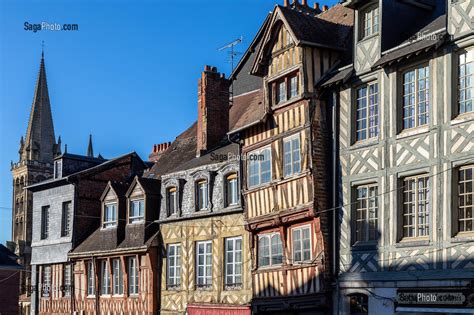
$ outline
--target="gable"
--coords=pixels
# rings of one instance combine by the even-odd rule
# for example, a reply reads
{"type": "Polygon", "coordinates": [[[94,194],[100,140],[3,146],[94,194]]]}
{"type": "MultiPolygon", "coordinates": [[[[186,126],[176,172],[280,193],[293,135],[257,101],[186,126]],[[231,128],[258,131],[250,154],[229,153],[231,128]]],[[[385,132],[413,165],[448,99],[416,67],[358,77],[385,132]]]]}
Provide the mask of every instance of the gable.
{"type": "Polygon", "coordinates": [[[108,190],[103,199],[104,204],[105,203],[118,201],[117,200],[117,196],[114,190],[109,187],[108,186],[108,190]]]}
{"type": "Polygon", "coordinates": [[[139,197],[143,197],[144,193],[144,191],[140,184],[137,181],[136,183],[133,188],[133,189],[129,195],[130,200],[131,199],[139,197]]]}

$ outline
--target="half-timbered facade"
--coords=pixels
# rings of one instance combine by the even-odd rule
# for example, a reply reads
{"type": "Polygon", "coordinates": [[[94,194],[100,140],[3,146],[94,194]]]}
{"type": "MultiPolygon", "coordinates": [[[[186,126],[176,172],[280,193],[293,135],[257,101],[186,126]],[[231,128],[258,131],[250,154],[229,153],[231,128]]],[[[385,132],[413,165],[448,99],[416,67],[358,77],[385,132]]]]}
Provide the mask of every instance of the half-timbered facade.
{"type": "MultiPolygon", "coordinates": [[[[243,170],[243,192],[246,208],[245,222],[251,235],[250,250],[252,257],[253,312],[260,314],[272,313],[285,314],[326,314],[330,311],[331,291],[330,279],[331,227],[330,215],[326,210],[330,203],[329,178],[330,156],[330,113],[324,102],[317,101],[314,85],[345,56],[344,41],[350,36],[352,23],[352,11],[340,5],[321,11],[295,1],[292,5],[276,6],[265,24],[258,47],[249,60],[253,60],[251,74],[262,78],[259,101],[248,100],[248,115],[242,115],[231,133],[240,137],[242,145],[243,170]]],[[[234,103],[249,96],[245,95],[235,95],[234,103]]]]}
{"type": "Polygon", "coordinates": [[[157,180],[137,176],[130,185],[125,182],[109,182],[100,199],[101,205],[100,227],[70,253],[69,257],[73,266],[74,278],[74,311],[80,314],[159,314],[159,283],[160,263],[158,259],[158,225],[155,221],[158,217],[159,192],[160,186],[157,180]]]}
{"type": "Polygon", "coordinates": [[[160,314],[250,314],[251,287],[250,268],[249,239],[244,227],[243,209],[240,192],[240,178],[239,145],[228,141],[226,134],[230,124],[236,120],[229,104],[229,80],[214,67],[206,66],[198,85],[198,121],[173,141],[162,154],[146,176],[161,180],[161,205],[159,215],[160,233],[162,240],[161,302],[160,314]]]}
{"type": "Polygon", "coordinates": [[[338,136],[340,181],[339,236],[340,251],[339,296],[334,306],[334,314],[473,313],[471,284],[474,276],[473,235],[474,230],[473,203],[474,138],[473,86],[474,60],[474,6],[472,1],[362,1],[350,0],[345,5],[355,9],[355,22],[353,63],[341,68],[323,86],[327,98],[335,99],[338,110],[338,136]]]}

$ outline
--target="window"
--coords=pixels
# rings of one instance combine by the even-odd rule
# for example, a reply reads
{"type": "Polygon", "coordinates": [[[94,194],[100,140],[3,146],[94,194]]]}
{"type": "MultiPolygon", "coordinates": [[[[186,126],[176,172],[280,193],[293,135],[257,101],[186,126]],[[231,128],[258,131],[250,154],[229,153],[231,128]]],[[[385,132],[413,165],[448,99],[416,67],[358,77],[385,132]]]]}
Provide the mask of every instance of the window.
{"type": "Polygon", "coordinates": [[[270,182],[271,178],[271,152],[269,147],[263,149],[254,151],[249,154],[249,187],[257,186],[263,184],[270,182]]]}
{"type": "Polygon", "coordinates": [[[101,263],[101,295],[109,295],[110,293],[110,285],[111,283],[110,274],[108,262],[105,260],[104,259],[101,263]]]}
{"type": "Polygon", "coordinates": [[[196,282],[198,287],[210,287],[212,284],[212,243],[213,242],[209,241],[196,242],[196,259],[197,277],[196,282]]]}
{"type": "Polygon", "coordinates": [[[54,161],[54,179],[57,179],[62,177],[62,160],[56,160],[58,161],[54,161]]]}
{"type": "Polygon", "coordinates": [[[283,254],[282,256],[283,250],[282,245],[281,238],[279,233],[273,233],[271,234],[267,234],[259,236],[258,253],[258,262],[259,267],[262,267],[282,264],[283,258],[283,254]]]}
{"type": "Polygon", "coordinates": [[[208,184],[206,180],[202,180],[197,182],[197,210],[203,210],[208,209],[208,184]]]}
{"type": "Polygon", "coordinates": [[[378,33],[379,29],[379,8],[377,7],[372,7],[364,12],[363,15],[363,24],[362,22],[363,27],[362,38],[364,38],[372,35],[378,33]]]}
{"type": "Polygon", "coordinates": [[[42,279],[42,296],[44,297],[48,297],[50,296],[51,288],[51,266],[43,266],[42,279]]]}
{"type": "Polygon", "coordinates": [[[71,207],[71,201],[67,201],[69,202],[63,202],[62,207],[62,215],[61,232],[61,236],[69,236],[70,234],[70,227],[71,221],[70,223],[71,207]]]}
{"type": "Polygon", "coordinates": [[[95,295],[95,282],[94,265],[92,261],[89,261],[87,264],[87,293],[90,297],[91,296],[95,295]]]}
{"type": "Polygon", "coordinates": [[[377,239],[378,233],[377,227],[378,213],[378,188],[376,184],[372,184],[370,185],[362,185],[357,187],[355,191],[356,198],[355,221],[355,241],[358,242],[373,241],[377,239]]]}
{"type": "Polygon", "coordinates": [[[298,96],[298,75],[293,75],[295,76],[291,76],[289,80],[290,84],[289,93],[289,97],[290,99],[298,96]]]}
{"type": "Polygon", "coordinates": [[[368,139],[376,137],[378,134],[378,83],[373,83],[357,89],[356,118],[356,140],[359,141],[368,139]]]}
{"type": "Polygon", "coordinates": [[[474,231],[473,227],[474,225],[474,189],[473,191],[474,181],[473,179],[474,165],[459,168],[458,179],[458,198],[459,220],[459,232],[470,232],[474,231]]]}
{"type": "Polygon", "coordinates": [[[48,238],[49,232],[49,212],[50,206],[43,206],[41,210],[41,239],[45,239],[48,238]]]}
{"type": "Polygon", "coordinates": [[[238,286],[242,284],[242,237],[225,238],[225,284],[227,287],[238,286]]]}
{"type": "Polygon", "coordinates": [[[67,264],[63,265],[63,290],[64,296],[69,296],[71,295],[72,283],[72,277],[71,266],[70,264],[67,264]]]}
{"type": "Polygon", "coordinates": [[[139,199],[137,200],[133,200],[130,202],[130,206],[129,223],[138,223],[143,221],[144,219],[144,201],[143,199],[139,199]]]}
{"type": "Polygon", "coordinates": [[[113,227],[117,226],[117,204],[115,203],[111,203],[109,204],[105,204],[104,207],[104,218],[103,227],[106,228],[113,227]]]}
{"type": "Polygon", "coordinates": [[[116,295],[121,295],[124,293],[123,284],[123,274],[122,267],[120,259],[114,259],[112,260],[113,274],[113,294],[116,295]]]}
{"type": "Polygon", "coordinates": [[[286,101],[287,99],[287,92],[286,81],[284,80],[277,82],[277,96],[276,103],[278,104],[286,101]]]}
{"type": "Polygon", "coordinates": [[[237,205],[239,202],[239,197],[238,180],[237,175],[238,174],[234,173],[227,176],[226,177],[226,187],[225,185],[226,193],[226,206],[229,207],[227,206],[237,205]]]}
{"type": "Polygon", "coordinates": [[[284,159],[283,164],[284,162],[284,173],[285,177],[300,173],[301,169],[300,145],[300,139],[299,134],[297,136],[293,136],[289,138],[283,140],[284,159]]]}
{"type": "Polygon", "coordinates": [[[181,271],[181,244],[168,244],[167,247],[167,263],[168,267],[167,274],[167,285],[168,289],[174,289],[180,287],[181,271]]]}
{"type": "Polygon", "coordinates": [[[404,179],[403,202],[403,237],[421,237],[429,235],[429,178],[426,174],[419,176],[415,176],[404,179]]]}
{"type": "Polygon", "coordinates": [[[128,261],[128,281],[129,295],[137,295],[139,292],[139,286],[138,288],[139,282],[139,272],[138,268],[137,259],[136,257],[130,257],[128,261]]]}
{"type": "Polygon", "coordinates": [[[358,315],[369,314],[368,309],[369,311],[368,302],[368,296],[364,294],[354,294],[350,296],[350,314],[353,315],[358,315]]]}
{"type": "Polygon", "coordinates": [[[171,187],[167,189],[167,208],[168,214],[169,216],[177,214],[177,207],[178,203],[177,196],[177,191],[176,187],[171,187]]]}
{"type": "Polygon", "coordinates": [[[430,73],[429,66],[421,66],[417,68],[407,71],[403,75],[403,128],[405,129],[412,128],[428,124],[429,122],[429,82],[430,73]]]}
{"type": "Polygon", "coordinates": [[[293,252],[293,262],[302,262],[311,260],[311,226],[305,226],[300,228],[296,228],[292,230],[293,252]]]}
{"type": "Polygon", "coordinates": [[[458,85],[459,93],[458,97],[459,113],[461,114],[473,111],[474,95],[474,50],[470,50],[459,55],[459,80],[458,85]]]}

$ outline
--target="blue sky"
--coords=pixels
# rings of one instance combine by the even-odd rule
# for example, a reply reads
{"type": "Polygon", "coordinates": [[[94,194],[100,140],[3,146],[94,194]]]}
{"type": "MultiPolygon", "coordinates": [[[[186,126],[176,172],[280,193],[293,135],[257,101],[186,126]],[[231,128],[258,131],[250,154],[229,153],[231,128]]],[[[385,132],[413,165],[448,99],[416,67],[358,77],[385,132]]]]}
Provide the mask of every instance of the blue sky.
{"type": "MultiPolygon", "coordinates": [[[[237,50],[243,53],[262,23],[267,13],[278,3],[282,4],[284,0],[242,0],[104,1],[31,1],[1,0],[0,5],[0,19],[2,26],[0,33],[0,241],[2,244],[11,237],[11,184],[10,161],[17,161],[20,136],[25,135],[41,53],[41,42],[45,40],[45,61],[56,136],[60,135],[71,153],[86,154],[88,134],[93,134],[95,153],[108,158],[135,150],[143,159],[147,158],[153,144],[172,140],[195,120],[197,109],[197,80],[205,64],[210,64],[229,75],[230,69],[227,54],[217,49],[242,35],[244,40],[237,50]],[[79,31],[24,31],[24,22],[35,24],[42,22],[79,25],[79,31]]],[[[333,5],[337,0],[326,0],[320,4],[333,5]]]]}

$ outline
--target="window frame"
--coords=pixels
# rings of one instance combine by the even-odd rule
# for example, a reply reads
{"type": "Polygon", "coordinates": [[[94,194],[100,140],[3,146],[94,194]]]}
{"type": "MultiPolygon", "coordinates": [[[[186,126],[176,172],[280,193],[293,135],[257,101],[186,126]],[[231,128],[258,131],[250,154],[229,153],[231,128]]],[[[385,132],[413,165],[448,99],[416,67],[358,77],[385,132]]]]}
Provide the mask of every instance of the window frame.
{"type": "Polygon", "coordinates": [[[178,215],[178,190],[176,186],[171,186],[166,188],[166,204],[167,212],[168,216],[173,216],[178,215]],[[173,209],[171,209],[171,201],[173,199],[173,209]],[[171,200],[171,195],[173,197],[171,200]]]}
{"type": "Polygon", "coordinates": [[[248,156],[247,161],[248,159],[247,168],[247,184],[248,188],[254,188],[271,183],[273,174],[272,165],[271,160],[272,162],[272,154],[271,145],[268,145],[261,148],[253,150],[247,154],[248,156]],[[251,156],[260,156],[260,155],[264,156],[263,152],[268,150],[269,154],[269,160],[268,158],[269,167],[269,180],[266,182],[262,182],[262,178],[264,173],[266,174],[268,172],[262,172],[262,164],[268,160],[263,159],[261,160],[257,159],[252,161],[251,156]],[[258,174],[256,175],[258,179],[258,183],[252,185],[251,182],[252,175],[251,174],[251,169],[254,162],[258,167],[258,174]]]}
{"type": "Polygon", "coordinates": [[[41,224],[40,239],[43,240],[47,239],[49,236],[49,229],[50,217],[49,219],[50,213],[50,205],[46,205],[41,207],[41,224]]]}
{"type": "Polygon", "coordinates": [[[213,247],[212,240],[207,240],[203,241],[197,241],[195,245],[195,250],[196,278],[196,288],[201,289],[211,289],[213,284],[213,278],[212,280],[213,272],[213,261],[212,263],[213,255],[212,257],[213,247]],[[203,252],[201,255],[199,252],[199,246],[203,244],[203,252]],[[203,260],[203,264],[199,264],[199,256],[204,256],[203,260]],[[210,256],[210,264],[207,264],[207,256],[210,256]],[[200,272],[200,267],[202,267],[203,273],[201,276],[200,272]],[[210,266],[210,274],[208,274],[207,270],[210,266]],[[203,284],[199,283],[201,278],[203,279],[203,284]],[[210,245],[210,251],[207,250],[208,246],[206,245],[210,245]]]}
{"type": "Polygon", "coordinates": [[[63,287],[62,289],[64,298],[65,297],[69,297],[71,296],[72,288],[72,265],[70,264],[64,264],[63,267],[63,287]]]}
{"type": "Polygon", "coordinates": [[[242,236],[236,236],[232,237],[224,238],[224,288],[227,290],[238,289],[242,287],[243,281],[243,240],[242,236]],[[232,249],[233,250],[229,251],[229,246],[228,242],[232,242],[232,249]],[[232,271],[229,275],[228,268],[229,264],[231,267],[232,271]],[[236,249],[238,240],[240,243],[240,249],[236,249]],[[237,266],[240,266],[240,273],[236,272],[237,266]],[[229,252],[232,257],[232,261],[229,263],[229,252]],[[228,277],[231,277],[232,283],[228,283],[228,277]],[[238,254],[240,252],[240,261],[237,261],[238,254]],[[236,280],[240,277],[240,281],[236,280]]]}
{"type": "Polygon", "coordinates": [[[51,265],[43,265],[42,268],[42,272],[41,277],[42,275],[41,283],[42,281],[41,296],[43,298],[50,298],[51,296],[52,274],[52,269],[51,265]],[[45,280],[47,279],[48,281],[45,280]]]}
{"type": "Polygon", "coordinates": [[[297,175],[301,174],[302,170],[302,158],[301,154],[302,150],[301,145],[301,137],[300,133],[299,133],[283,138],[283,170],[284,178],[286,178],[297,175]],[[289,164],[291,169],[291,170],[288,174],[286,169],[287,163],[287,153],[285,149],[285,144],[290,142],[290,154],[291,160],[289,164]],[[293,147],[294,142],[297,138],[298,146],[297,150],[293,147]],[[298,152],[298,161],[294,161],[294,155],[296,151],[298,152]],[[297,165],[297,168],[294,166],[297,165]]]}
{"type": "Polygon", "coordinates": [[[373,4],[360,11],[359,26],[360,31],[359,35],[359,39],[361,41],[376,35],[380,33],[380,8],[377,4],[373,4]],[[371,23],[367,27],[367,14],[370,14],[370,19],[371,23]],[[375,23],[375,17],[377,17],[377,23],[375,23]]]}
{"type": "Polygon", "coordinates": [[[167,265],[166,272],[166,282],[167,290],[178,290],[181,286],[181,270],[182,272],[181,260],[182,248],[181,243],[173,243],[171,244],[167,244],[167,255],[166,259],[167,265]],[[170,255],[170,248],[174,248],[174,255],[170,255]],[[170,275],[170,270],[173,270],[174,275],[172,278],[170,275]],[[173,264],[170,264],[172,260],[173,264]]]}
{"type": "Polygon", "coordinates": [[[356,315],[369,314],[369,297],[367,294],[359,293],[355,293],[348,295],[349,299],[349,311],[350,315],[356,315]],[[358,298],[362,298],[364,301],[361,303],[359,302],[361,301],[357,301],[357,304],[363,304],[361,305],[354,306],[353,302],[352,304],[353,299],[357,299],[358,298]],[[366,306],[366,311],[361,312],[356,310],[355,311],[355,307],[363,307],[366,306]]]}
{"type": "Polygon", "coordinates": [[[379,233],[379,200],[378,183],[374,182],[369,183],[361,184],[353,186],[353,203],[354,207],[352,213],[353,240],[353,244],[355,245],[363,243],[373,243],[378,241],[379,233]],[[359,239],[357,231],[358,231],[358,221],[363,222],[365,235],[364,239],[359,239]],[[374,239],[371,239],[370,234],[370,227],[369,220],[375,221],[374,226],[375,226],[374,239]],[[367,189],[367,195],[364,199],[359,198],[359,189],[367,189]],[[371,209],[375,209],[375,218],[370,219],[369,217],[371,209]],[[359,208],[359,200],[365,200],[366,206],[359,208]],[[359,220],[358,212],[364,212],[364,218],[359,220]],[[375,202],[375,206],[373,207],[370,206],[371,198],[374,198],[375,202]],[[370,193],[371,189],[374,189],[375,195],[370,198],[370,193]]]}
{"type": "Polygon", "coordinates": [[[95,269],[94,262],[92,261],[88,261],[87,264],[87,295],[88,297],[92,297],[96,295],[96,286],[95,269]]]}
{"type": "Polygon", "coordinates": [[[115,201],[111,202],[109,202],[103,203],[103,212],[102,229],[116,228],[118,224],[118,203],[115,201]],[[113,212],[115,217],[114,220],[109,221],[105,221],[107,220],[108,208],[110,207],[113,206],[114,210],[113,212]]]}
{"type": "Polygon", "coordinates": [[[454,187],[456,192],[454,211],[457,211],[453,215],[455,218],[455,224],[454,228],[457,232],[457,234],[461,235],[474,234],[474,213],[472,213],[474,210],[474,201],[472,198],[474,198],[474,164],[460,165],[456,170],[455,178],[456,178],[454,187]],[[461,182],[461,171],[471,170],[471,176],[470,180],[466,180],[465,175],[461,182]],[[463,206],[466,214],[469,207],[470,206],[471,210],[471,218],[465,218],[460,214],[463,206]],[[466,230],[466,226],[464,229],[461,229],[461,221],[464,221],[465,226],[467,221],[471,221],[471,230],[466,230]],[[471,190],[466,192],[466,187],[464,186],[464,191],[462,194],[460,188],[461,184],[465,185],[470,182],[471,190]],[[471,196],[471,201],[471,205],[466,204],[466,200],[469,195],[471,196]],[[464,197],[464,202],[462,203],[460,202],[462,197],[464,197]]]}
{"type": "Polygon", "coordinates": [[[430,175],[427,173],[421,173],[419,174],[406,176],[400,179],[401,184],[403,189],[400,189],[401,199],[400,225],[401,229],[400,233],[401,237],[401,241],[422,240],[429,239],[432,233],[431,229],[432,225],[430,221],[432,216],[431,201],[431,184],[430,175]],[[423,198],[425,208],[424,212],[424,217],[425,223],[420,224],[419,221],[420,213],[419,209],[420,201],[419,197],[420,193],[418,185],[420,179],[425,179],[425,186],[423,187],[425,200],[423,198]],[[408,185],[406,181],[414,181],[415,189],[413,190],[407,190],[408,185]],[[413,224],[405,224],[404,217],[413,217],[413,224]],[[414,236],[409,236],[405,231],[406,228],[410,229],[410,226],[414,231],[414,236]],[[420,235],[419,230],[420,226],[424,226],[426,232],[424,235],[420,235]],[[412,193],[414,200],[406,200],[406,193],[412,193]],[[405,207],[407,205],[413,205],[412,212],[406,212],[405,207]]]}
{"type": "Polygon", "coordinates": [[[112,276],[112,295],[115,296],[123,296],[124,294],[124,288],[123,273],[122,262],[120,258],[113,258],[112,260],[111,258],[112,276]]]}
{"type": "MultiPolygon", "coordinates": [[[[455,65],[453,73],[455,80],[454,84],[456,93],[455,102],[455,109],[456,115],[462,116],[467,115],[474,115],[474,69],[470,76],[465,75],[464,78],[470,77],[472,82],[470,88],[472,89],[472,93],[470,101],[471,101],[471,110],[469,111],[464,110],[462,113],[461,108],[461,56],[466,54],[466,59],[471,53],[473,61],[471,62],[465,62],[464,66],[472,64],[474,68],[474,47],[466,47],[468,48],[463,48],[458,51],[455,55],[456,56],[455,65]]],[[[466,91],[470,89],[464,85],[466,91]]]]}
{"type": "Polygon", "coordinates": [[[139,266],[138,264],[139,260],[136,256],[132,256],[127,258],[128,264],[128,295],[132,297],[140,295],[139,294],[139,283],[140,277],[139,266]]]}
{"type": "Polygon", "coordinates": [[[306,224],[292,228],[291,229],[291,233],[292,255],[292,264],[302,264],[307,263],[312,261],[313,252],[312,225],[310,224],[306,224]],[[300,245],[300,251],[301,259],[296,261],[296,253],[297,255],[295,240],[296,239],[295,234],[298,230],[300,233],[300,237],[299,241],[300,245]],[[304,248],[303,230],[308,230],[309,238],[309,249],[304,248]],[[304,254],[309,250],[309,258],[304,260],[304,254]]]}
{"type": "Polygon", "coordinates": [[[225,207],[227,207],[236,206],[240,204],[239,191],[239,180],[238,175],[235,171],[224,176],[224,180],[225,200],[225,207]],[[236,195],[234,196],[235,198],[235,202],[231,202],[230,200],[234,198],[231,198],[231,195],[236,195]],[[231,182],[235,183],[235,187],[231,184],[231,182]],[[234,187],[233,189],[230,189],[230,186],[234,187]]]}
{"type": "Polygon", "coordinates": [[[380,133],[380,89],[379,84],[377,79],[376,79],[369,82],[356,86],[353,93],[354,101],[354,112],[353,116],[354,126],[352,134],[353,134],[353,143],[359,143],[367,141],[371,141],[378,138],[380,133]],[[365,118],[359,119],[358,115],[360,111],[359,108],[359,101],[365,100],[365,107],[363,111],[365,115],[365,118]],[[360,97],[359,93],[362,89],[366,89],[366,93],[364,97],[360,97]],[[365,128],[359,128],[358,121],[365,122],[365,128]],[[370,115],[371,108],[375,108],[376,114],[370,115]],[[377,91],[375,93],[371,93],[371,88],[375,86],[377,91]],[[365,132],[365,137],[359,137],[359,132],[365,132]],[[371,97],[374,96],[376,97],[375,103],[371,103],[371,97]],[[370,124],[371,120],[375,120],[375,125],[371,126],[370,124]],[[374,134],[371,136],[371,129],[375,129],[374,134]]]}
{"type": "MultiPolygon", "coordinates": [[[[271,232],[269,233],[265,233],[258,235],[257,244],[256,249],[257,247],[257,268],[267,268],[278,267],[283,265],[284,257],[284,250],[283,241],[279,232],[271,232]],[[263,238],[268,238],[268,264],[261,264],[261,256],[262,258],[260,243],[263,238]],[[276,235],[279,239],[279,243],[281,246],[281,258],[279,258],[278,251],[275,255],[273,252],[273,245],[272,240],[276,235]],[[277,259],[281,259],[280,263],[277,259]]],[[[279,245],[277,241],[275,245],[279,245]]]]}
{"type": "Polygon", "coordinates": [[[72,201],[66,201],[62,203],[62,210],[61,233],[61,237],[65,237],[70,236],[71,228],[71,219],[72,201]]]}
{"type": "Polygon", "coordinates": [[[111,280],[110,268],[109,263],[107,259],[103,260],[102,259],[100,263],[101,265],[101,270],[100,277],[101,275],[100,288],[100,296],[110,296],[111,294],[111,280]]]}
{"type": "Polygon", "coordinates": [[[400,131],[408,131],[429,126],[432,119],[431,115],[432,105],[432,69],[429,61],[425,61],[399,70],[399,87],[400,89],[398,106],[400,115],[400,128],[399,126],[400,131]],[[426,72],[428,69],[428,75],[424,77],[426,87],[423,91],[428,94],[425,100],[425,111],[420,114],[420,104],[419,92],[420,94],[419,84],[420,78],[419,73],[422,68],[426,72]],[[409,83],[405,83],[405,75],[410,72],[414,72],[414,81],[409,83]],[[405,108],[414,106],[414,111],[413,116],[405,116],[405,108]],[[414,99],[414,103],[411,105],[405,105],[405,98],[413,94],[414,99]],[[405,93],[405,86],[412,83],[414,87],[413,93],[405,93]],[[408,118],[413,119],[413,126],[405,126],[405,122],[408,118]],[[422,115],[425,115],[425,123],[420,124],[419,120],[422,115]]]}
{"type": "Polygon", "coordinates": [[[195,183],[195,205],[196,211],[203,211],[210,210],[210,205],[209,180],[207,179],[197,179],[195,183]],[[201,202],[201,195],[200,195],[204,190],[205,192],[202,196],[202,205],[201,202]],[[205,190],[200,188],[205,187],[205,190]]]}
{"type": "Polygon", "coordinates": [[[130,200],[129,203],[128,224],[137,224],[144,223],[145,221],[145,198],[141,197],[139,198],[135,198],[130,200]],[[135,215],[134,209],[135,209],[134,206],[135,204],[139,204],[138,215],[135,215]],[[132,215],[132,211],[133,213],[134,215],[132,215]]]}

